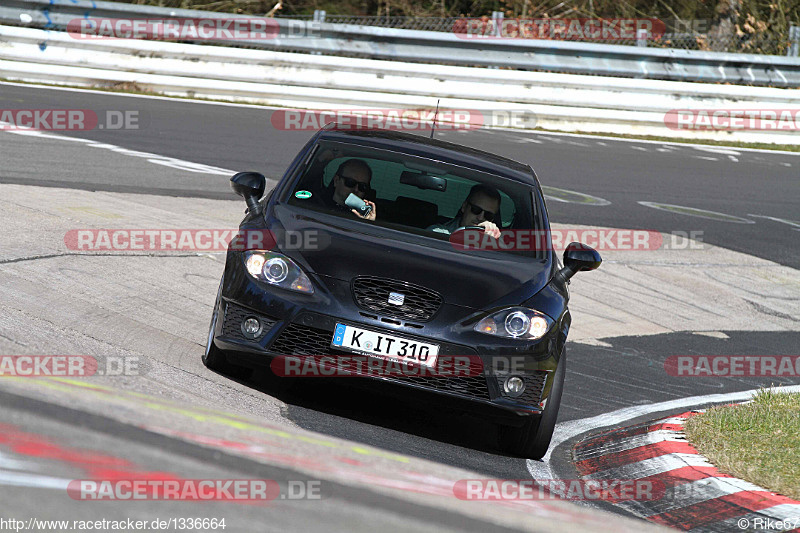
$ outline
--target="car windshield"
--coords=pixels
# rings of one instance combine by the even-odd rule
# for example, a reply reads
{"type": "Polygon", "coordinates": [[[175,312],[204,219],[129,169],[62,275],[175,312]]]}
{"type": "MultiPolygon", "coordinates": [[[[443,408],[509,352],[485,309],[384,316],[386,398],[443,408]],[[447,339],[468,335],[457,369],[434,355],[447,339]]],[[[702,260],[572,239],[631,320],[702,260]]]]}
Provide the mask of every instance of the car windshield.
{"type": "MultiPolygon", "coordinates": [[[[528,185],[477,170],[402,153],[336,142],[319,142],[312,157],[301,169],[301,176],[296,180],[288,201],[292,205],[326,212],[355,220],[360,220],[345,203],[345,198],[351,193],[375,204],[375,219],[372,223],[427,237],[446,240],[460,228],[474,225],[485,220],[492,220],[503,233],[513,230],[539,230],[533,206],[533,188],[528,185]]],[[[497,252],[525,253],[497,248],[497,252]]]]}

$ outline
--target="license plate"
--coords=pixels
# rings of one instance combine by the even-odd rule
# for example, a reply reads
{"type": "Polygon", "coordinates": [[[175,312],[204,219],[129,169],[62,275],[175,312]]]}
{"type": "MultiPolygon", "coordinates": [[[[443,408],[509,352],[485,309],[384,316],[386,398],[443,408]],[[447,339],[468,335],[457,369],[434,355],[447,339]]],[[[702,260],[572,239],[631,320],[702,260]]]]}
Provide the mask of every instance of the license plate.
{"type": "Polygon", "coordinates": [[[439,345],[405,339],[401,337],[371,331],[339,323],[336,327],[331,346],[358,353],[379,356],[383,358],[388,358],[405,362],[423,365],[435,369],[439,349],[439,345]]]}

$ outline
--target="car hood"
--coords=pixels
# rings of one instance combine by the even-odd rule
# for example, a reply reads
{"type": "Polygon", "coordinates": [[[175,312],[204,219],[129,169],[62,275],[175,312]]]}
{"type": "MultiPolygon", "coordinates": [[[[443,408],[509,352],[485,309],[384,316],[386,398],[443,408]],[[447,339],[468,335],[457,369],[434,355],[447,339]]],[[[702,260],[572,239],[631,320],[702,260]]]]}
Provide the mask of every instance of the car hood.
{"type": "Polygon", "coordinates": [[[308,238],[302,247],[296,237],[292,246],[287,244],[291,239],[278,239],[280,251],[293,259],[309,272],[349,282],[356,276],[375,276],[411,283],[439,292],[446,303],[479,310],[508,305],[518,305],[540,291],[549,281],[550,261],[503,253],[457,251],[449,242],[434,240],[362,222],[287,206],[277,206],[267,223],[278,236],[282,230],[296,235],[312,235],[316,237],[316,246],[308,238]]]}

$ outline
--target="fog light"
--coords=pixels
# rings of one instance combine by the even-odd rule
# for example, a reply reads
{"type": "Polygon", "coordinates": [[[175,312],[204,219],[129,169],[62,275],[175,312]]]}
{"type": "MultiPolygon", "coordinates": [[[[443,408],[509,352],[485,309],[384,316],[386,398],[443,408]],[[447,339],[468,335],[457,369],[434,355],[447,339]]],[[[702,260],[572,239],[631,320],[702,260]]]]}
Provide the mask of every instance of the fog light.
{"type": "Polygon", "coordinates": [[[253,317],[250,317],[243,321],[241,328],[244,335],[248,338],[253,339],[257,338],[260,334],[262,330],[262,326],[259,320],[253,317]]]}
{"type": "Polygon", "coordinates": [[[520,396],[524,392],[525,388],[525,384],[523,379],[516,376],[514,376],[507,379],[504,383],[504,392],[508,395],[514,397],[520,396]]]}

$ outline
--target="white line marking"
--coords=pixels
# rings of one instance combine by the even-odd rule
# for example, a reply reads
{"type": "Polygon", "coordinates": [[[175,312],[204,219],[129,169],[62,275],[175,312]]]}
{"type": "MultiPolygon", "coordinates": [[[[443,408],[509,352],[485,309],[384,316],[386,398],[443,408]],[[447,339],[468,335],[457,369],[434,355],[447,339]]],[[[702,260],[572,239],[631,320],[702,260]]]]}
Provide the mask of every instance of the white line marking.
{"type": "Polygon", "coordinates": [[[714,467],[704,456],[691,453],[672,453],[627,464],[583,476],[584,479],[604,479],[615,480],[624,479],[628,480],[639,479],[689,466],[704,467],[714,467]]]}
{"type": "Polygon", "coordinates": [[[604,206],[612,204],[608,200],[588,194],[575,191],[542,185],[542,191],[546,199],[559,202],[596,206],[604,206]]]}
{"type": "Polygon", "coordinates": [[[709,477],[668,488],[659,499],[634,501],[630,500],[619,501],[616,505],[644,518],[718,498],[746,491],[760,491],[764,489],[751,483],[735,478],[709,477]]]}
{"type": "Polygon", "coordinates": [[[0,469],[15,470],[23,470],[27,471],[32,470],[39,470],[42,468],[36,463],[18,459],[11,456],[0,451],[0,469]]]}
{"type": "Polygon", "coordinates": [[[11,486],[44,488],[66,490],[71,480],[63,478],[58,478],[27,473],[22,473],[0,470],[0,485],[11,486]]]}
{"type": "Polygon", "coordinates": [[[719,154],[732,156],[736,156],[741,155],[737,147],[737,150],[721,147],[713,147],[703,146],[701,147],[697,147],[695,148],[702,151],[709,152],[719,154]]]}
{"type": "MultiPolygon", "coordinates": [[[[657,424],[674,424],[678,425],[683,426],[687,418],[679,417],[669,417],[654,422],[657,424]]],[[[703,409],[699,411],[704,411],[703,409]]]]}
{"type": "Polygon", "coordinates": [[[148,162],[190,172],[196,173],[231,176],[235,173],[234,171],[208,165],[183,160],[157,154],[136,151],[115,145],[95,141],[88,139],[77,138],[50,133],[45,133],[41,131],[25,128],[17,127],[12,124],[0,121],[0,131],[24,136],[82,143],[95,148],[107,149],[118,154],[135,157],[146,158],[148,162]],[[18,129],[1,130],[3,126],[13,126],[18,129]]]}
{"type": "Polygon", "coordinates": [[[765,491],[766,489],[747,481],[738,478],[716,477],[709,477],[676,486],[673,492],[673,498],[679,501],[680,507],[684,507],[724,496],[744,491],[765,491]]]}
{"type": "Polygon", "coordinates": [[[676,214],[714,220],[735,223],[754,224],[755,221],[736,216],[693,207],[646,201],[638,201],[637,203],[643,206],[676,214]]]}
{"type": "Polygon", "coordinates": [[[800,222],[797,222],[785,219],[778,218],[774,217],[766,216],[752,214],[748,214],[748,216],[752,217],[765,219],[785,224],[789,225],[796,229],[800,229],[800,222]]]}
{"type": "Polygon", "coordinates": [[[575,461],[581,461],[607,455],[614,454],[637,448],[662,442],[686,442],[686,439],[682,432],[670,430],[658,430],[647,433],[624,438],[618,440],[616,439],[609,443],[594,447],[584,452],[576,452],[575,457],[575,461]]]}

